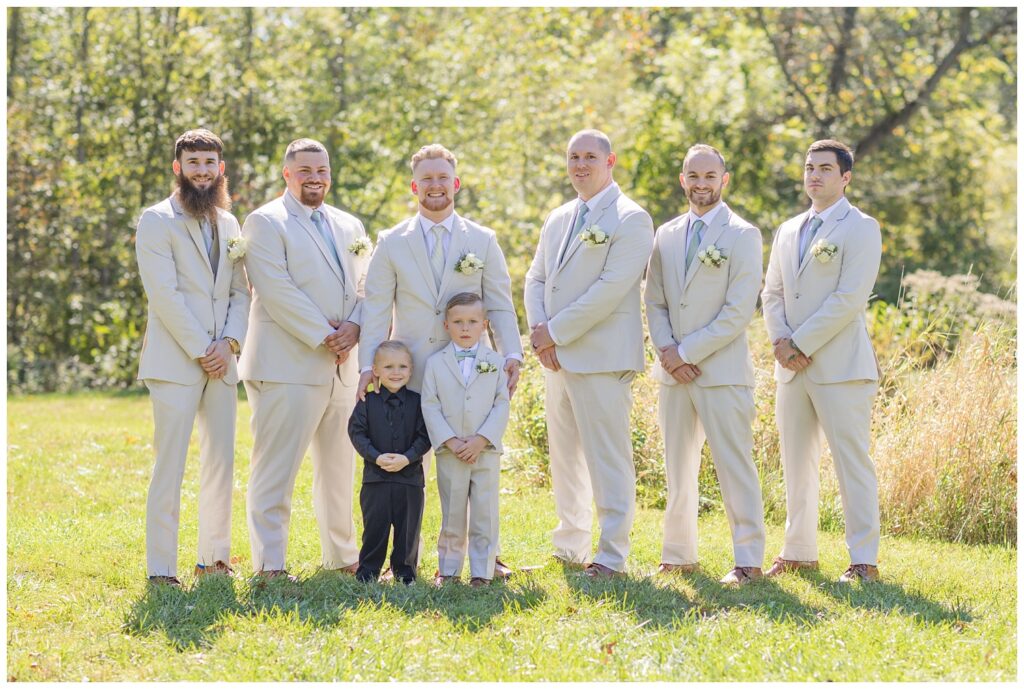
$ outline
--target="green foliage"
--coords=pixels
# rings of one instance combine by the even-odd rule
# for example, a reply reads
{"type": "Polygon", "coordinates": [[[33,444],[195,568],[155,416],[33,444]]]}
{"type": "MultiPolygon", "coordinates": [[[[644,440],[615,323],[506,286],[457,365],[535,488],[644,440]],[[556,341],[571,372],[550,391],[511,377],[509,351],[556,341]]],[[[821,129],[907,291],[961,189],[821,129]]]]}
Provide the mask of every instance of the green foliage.
{"type": "Polygon", "coordinates": [[[1015,283],[1016,11],[1011,8],[813,8],[754,10],[722,8],[26,8],[8,8],[8,384],[14,391],[131,385],[147,311],[132,247],[137,217],[171,190],[171,146],[181,130],[205,125],[223,137],[236,214],[241,217],[281,192],[280,163],[286,142],[303,135],[322,139],[332,154],[334,183],[328,200],[359,215],[373,236],[413,212],[407,158],[424,142],[442,141],[460,157],[459,211],[497,230],[510,266],[518,311],[522,317],[521,287],[544,215],[572,194],[564,173],[563,148],[572,131],[592,125],[609,131],[618,153],[617,180],[661,225],[685,207],[676,178],[686,147],[699,140],[718,146],[728,158],[733,179],[726,200],[769,238],[772,229],[805,206],[800,180],[803,152],[811,140],[830,134],[859,145],[851,199],[882,223],[885,247],[877,294],[895,303],[902,274],[921,268],[979,275],[984,291],[999,292],[1015,283]]]}

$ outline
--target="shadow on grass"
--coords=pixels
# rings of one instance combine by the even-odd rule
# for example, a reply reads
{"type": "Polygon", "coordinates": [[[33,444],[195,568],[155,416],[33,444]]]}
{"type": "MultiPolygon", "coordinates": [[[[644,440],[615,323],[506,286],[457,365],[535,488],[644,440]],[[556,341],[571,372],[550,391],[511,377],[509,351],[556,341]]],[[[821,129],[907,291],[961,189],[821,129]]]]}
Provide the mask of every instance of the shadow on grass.
{"type": "Polygon", "coordinates": [[[883,580],[871,583],[840,584],[837,580],[830,579],[819,572],[811,572],[806,575],[817,587],[828,595],[852,608],[874,610],[886,613],[900,613],[907,617],[913,617],[930,624],[966,624],[974,620],[966,604],[948,607],[915,593],[908,592],[903,586],[883,580]]]}
{"type": "Polygon", "coordinates": [[[227,577],[212,576],[200,579],[190,589],[177,589],[166,586],[147,586],[143,595],[127,613],[122,627],[126,633],[137,636],[146,636],[156,631],[163,631],[177,651],[182,651],[210,645],[220,632],[219,622],[226,616],[244,613],[243,607],[236,598],[233,581],[227,577]]]}
{"type": "Polygon", "coordinates": [[[650,577],[627,577],[608,579],[590,579],[577,570],[564,568],[566,583],[575,595],[618,605],[632,613],[640,623],[657,628],[675,628],[696,624],[733,609],[742,609],[756,612],[777,622],[792,621],[807,624],[817,623],[823,616],[823,611],[806,605],[796,596],[784,590],[771,580],[760,580],[742,587],[727,587],[700,571],[684,575],[661,575],[650,577]]]}

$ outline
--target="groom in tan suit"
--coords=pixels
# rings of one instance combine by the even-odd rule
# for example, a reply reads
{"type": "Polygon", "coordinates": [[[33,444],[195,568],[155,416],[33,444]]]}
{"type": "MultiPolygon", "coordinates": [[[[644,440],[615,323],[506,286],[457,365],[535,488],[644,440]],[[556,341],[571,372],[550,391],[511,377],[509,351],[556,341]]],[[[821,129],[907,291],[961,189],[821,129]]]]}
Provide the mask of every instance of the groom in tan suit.
{"type": "Polygon", "coordinates": [[[649,214],[622,193],[611,177],[616,160],[609,138],[598,130],[582,130],[570,139],[567,150],[567,173],[579,197],[552,211],[544,222],[534,258],[526,276],[525,301],[532,346],[545,369],[546,407],[552,480],[559,523],[552,535],[556,558],[565,563],[586,566],[587,576],[602,577],[623,574],[630,545],[629,536],[635,510],[635,480],[630,429],[631,381],[644,366],[640,281],[653,247],[653,224],[649,214]],[[591,500],[596,504],[601,532],[597,552],[591,563],[591,500]]]}
{"type": "Polygon", "coordinates": [[[775,235],[762,296],[764,316],[776,359],[777,402],[776,408],[787,497],[787,518],[783,550],[766,575],[819,566],[816,536],[818,517],[819,468],[822,434],[827,439],[834,461],[846,522],[846,542],[852,562],[839,581],[876,581],[880,529],[877,480],[869,454],[871,410],[878,387],[879,370],[866,327],[864,312],[878,272],[881,254],[880,224],[849,203],[844,194],[852,176],[853,152],[839,141],[823,140],[810,145],[805,160],[804,187],[812,202],[811,209],[781,224],[775,235]]]}
{"type": "Polygon", "coordinates": [[[722,154],[715,148],[700,143],[688,149],[679,179],[689,202],[689,211],[658,228],[644,294],[651,338],[659,353],[660,363],[655,364],[654,378],[659,381],[659,420],[664,440],[668,490],[661,572],[697,570],[698,472],[705,435],[710,446],[733,539],[734,568],[720,581],[740,585],[761,577],[765,540],[761,491],[753,459],[754,371],[746,335],[761,284],[762,248],[760,232],[728,207],[720,198],[730,179],[722,154]]]}
{"type": "Polygon", "coordinates": [[[231,214],[221,139],[205,128],[186,132],[176,140],[173,165],[177,189],[167,200],[145,210],[138,223],[136,249],[139,271],[148,300],[148,317],[138,376],[147,385],[153,403],[155,464],[147,500],[146,539],[148,576],[152,582],[180,586],[176,573],[180,493],[191,431],[198,415],[200,451],[198,575],[205,574],[230,574],[230,526],[238,372],[235,359],[245,338],[250,300],[243,265],[232,256],[228,246],[239,238],[238,223],[231,214]]]}
{"type": "Polygon", "coordinates": [[[239,363],[252,409],[253,450],[247,500],[248,521],[254,570],[267,577],[286,576],[285,561],[292,492],[303,455],[311,445],[313,467],[313,505],[320,532],[323,567],[355,574],[358,554],[352,508],[355,454],[346,429],[355,402],[354,387],[358,379],[355,348],[360,334],[362,291],[368,259],[361,247],[368,241],[362,223],[353,216],[323,202],[331,183],[330,159],[322,143],[300,138],[287,146],[283,174],[287,187],[283,195],[251,213],[241,229],[247,240],[246,267],[254,292],[250,326],[251,341],[239,363]]]}

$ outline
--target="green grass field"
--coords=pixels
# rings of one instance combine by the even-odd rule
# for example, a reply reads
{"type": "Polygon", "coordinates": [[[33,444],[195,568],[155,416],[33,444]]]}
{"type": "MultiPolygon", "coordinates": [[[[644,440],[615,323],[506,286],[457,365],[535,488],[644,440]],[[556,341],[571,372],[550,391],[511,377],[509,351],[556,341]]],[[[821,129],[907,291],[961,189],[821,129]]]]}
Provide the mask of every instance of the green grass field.
{"type": "MultiPolygon", "coordinates": [[[[184,590],[147,590],[144,561],[144,506],[151,465],[152,414],[146,395],[79,395],[13,398],[8,401],[7,672],[9,681],[252,680],[567,680],[815,680],[820,681],[1015,680],[1017,663],[1016,550],[883,537],[880,566],[884,582],[843,588],[835,582],[847,564],[841,533],[822,533],[820,573],[787,576],[734,591],[716,583],[732,562],[725,516],[715,513],[701,520],[701,574],[667,581],[648,577],[659,561],[661,512],[640,509],[634,528],[628,579],[597,583],[556,565],[548,555],[555,519],[550,491],[518,485],[514,474],[503,473],[502,544],[504,559],[514,566],[544,565],[503,585],[477,590],[458,585],[437,591],[427,585],[437,557],[428,551],[415,587],[368,585],[318,569],[319,546],[310,497],[311,469],[305,462],[295,495],[289,554],[290,570],[302,577],[298,585],[278,580],[257,591],[243,579],[212,578],[193,586],[197,477],[195,438],[183,489],[179,568],[184,590]]],[[[242,574],[250,574],[243,496],[251,447],[247,404],[240,404],[232,542],[242,574]]],[[[424,533],[429,544],[440,526],[435,485],[430,483],[424,533]]],[[[781,545],[781,525],[769,525],[768,560],[781,545]]]]}

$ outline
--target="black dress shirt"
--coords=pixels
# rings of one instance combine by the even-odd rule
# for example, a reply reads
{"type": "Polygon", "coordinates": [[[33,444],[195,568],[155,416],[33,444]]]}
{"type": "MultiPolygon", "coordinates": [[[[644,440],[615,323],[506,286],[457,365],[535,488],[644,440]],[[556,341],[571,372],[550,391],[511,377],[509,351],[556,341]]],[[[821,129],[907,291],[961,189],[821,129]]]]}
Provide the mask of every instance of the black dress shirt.
{"type": "Polygon", "coordinates": [[[358,401],[349,420],[348,433],[355,449],[364,460],[363,483],[388,482],[419,486],[425,486],[422,458],[431,446],[420,405],[420,395],[404,387],[393,393],[381,385],[380,392],[367,394],[365,401],[358,401]],[[384,453],[403,454],[409,461],[409,465],[397,472],[389,472],[376,465],[377,458],[384,453]]]}

